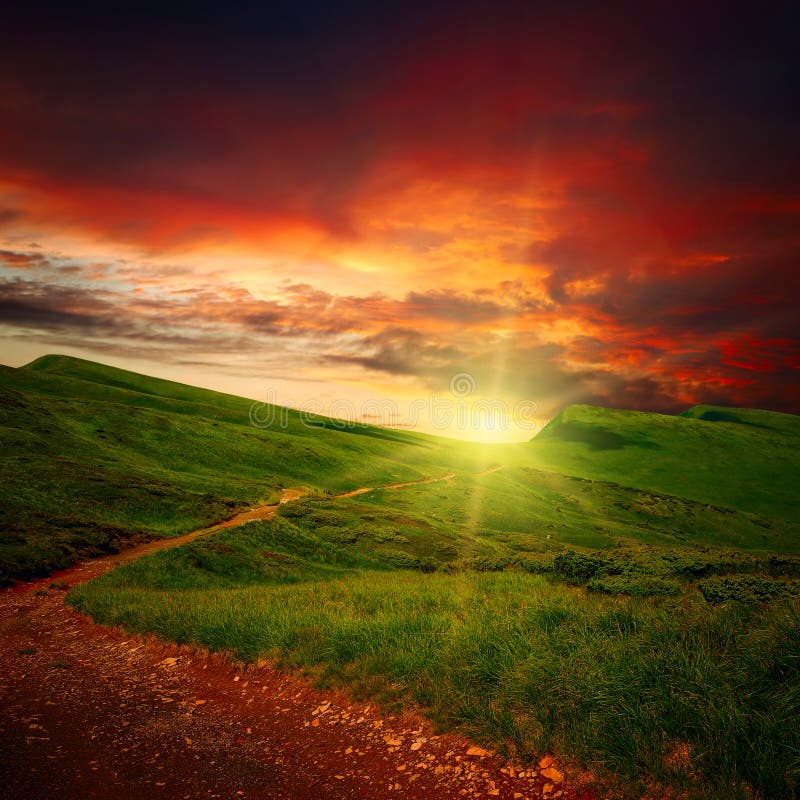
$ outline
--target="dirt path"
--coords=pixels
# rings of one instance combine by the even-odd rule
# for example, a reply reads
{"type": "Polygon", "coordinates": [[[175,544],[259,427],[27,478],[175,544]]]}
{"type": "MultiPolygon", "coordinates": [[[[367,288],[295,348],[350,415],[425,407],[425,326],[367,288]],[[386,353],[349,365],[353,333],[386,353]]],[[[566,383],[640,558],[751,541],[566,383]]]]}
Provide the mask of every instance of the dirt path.
{"type": "Polygon", "coordinates": [[[337,495],[337,497],[347,498],[356,496],[378,490],[396,490],[411,486],[447,481],[455,478],[455,473],[450,473],[439,477],[430,477],[417,480],[373,487],[364,487],[337,495]]]}
{"type": "Polygon", "coordinates": [[[486,469],[483,471],[477,474],[477,476],[483,476],[487,475],[492,474],[499,471],[505,467],[505,465],[501,464],[486,469]]]}
{"type": "MultiPolygon", "coordinates": [[[[580,791],[563,783],[559,768],[545,760],[535,765],[513,767],[455,735],[438,736],[418,715],[383,716],[371,705],[353,702],[343,693],[318,691],[300,676],[278,672],[266,664],[243,666],[204,651],[137,637],[95,624],[63,604],[64,588],[90,579],[126,561],[237,524],[270,516],[278,506],[269,506],[243,513],[228,522],[171,540],[158,540],[122,553],[85,562],[48,578],[0,591],[0,784],[3,796],[20,800],[97,798],[143,800],[154,798],[270,798],[287,800],[396,797],[445,800],[477,797],[526,798],[593,798],[591,789],[580,791]]],[[[298,497],[285,493],[282,502],[298,497]]]]}

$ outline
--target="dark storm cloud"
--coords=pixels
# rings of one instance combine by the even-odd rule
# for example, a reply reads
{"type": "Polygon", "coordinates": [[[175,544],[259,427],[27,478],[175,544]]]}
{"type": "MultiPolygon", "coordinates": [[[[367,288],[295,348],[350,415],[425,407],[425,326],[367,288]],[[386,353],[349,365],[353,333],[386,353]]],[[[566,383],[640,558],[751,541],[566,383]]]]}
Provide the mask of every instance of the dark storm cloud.
{"type": "Polygon", "coordinates": [[[129,327],[127,322],[121,321],[114,313],[114,306],[105,300],[99,299],[83,289],[52,286],[46,283],[20,279],[0,279],[0,324],[49,330],[72,330],[80,334],[100,329],[105,334],[117,334],[129,327]]]}
{"type": "Polygon", "coordinates": [[[53,330],[74,329],[84,332],[97,326],[99,320],[92,315],[63,311],[20,299],[0,296],[0,324],[20,326],[30,326],[38,329],[53,330]]]}
{"type": "Polygon", "coordinates": [[[449,395],[452,376],[466,372],[474,379],[476,393],[485,398],[497,394],[515,401],[534,402],[543,416],[550,416],[566,404],[583,403],[672,413],[684,409],[686,404],[677,399],[668,382],[648,377],[622,377],[609,370],[601,369],[599,363],[592,367],[581,368],[565,366],[565,358],[571,351],[567,347],[545,343],[531,343],[528,336],[521,335],[501,340],[481,334],[464,336],[459,347],[449,346],[436,336],[426,335],[414,330],[398,328],[389,330],[361,342],[358,348],[370,354],[330,355],[331,362],[356,364],[367,369],[397,375],[414,375],[421,378],[432,392],[444,396],[449,395]]]}
{"type": "Polygon", "coordinates": [[[412,329],[392,327],[372,336],[364,337],[355,347],[356,352],[347,354],[337,353],[328,356],[332,362],[353,364],[375,371],[395,375],[411,375],[427,378],[434,372],[441,369],[447,372],[450,364],[465,360],[465,354],[453,345],[442,343],[435,338],[412,329]]]}
{"type": "Polygon", "coordinates": [[[637,275],[628,273],[609,276],[602,289],[576,298],[574,302],[602,313],[616,325],[632,331],[652,331],[666,338],[674,336],[722,337],[744,331],[771,337],[796,338],[797,295],[800,290],[800,251],[787,253],[778,258],[739,258],[694,268],[656,269],[637,275]]]}
{"type": "Polygon", "coordinates": [[[0,279],[0,327],[8,328],[11,335],[21,330],[26,341],[39,341],[51,347],[60,345],[77,346],[89,345],[99,353],[114,353],[128,356],[145,353],[148,348],[173,362],[176,352],[207,351],[238,353],[252,346],[252,341],[240,330],[227,330],[199,324],[197,314],[175,315],[174,319],[167,319],[163,313],[165,306],[142,304],[141,308],[134,311],[129,308],[125,295],[111,292],[96,292],[81,286],[54,285],[50,282],[18,279],[0,279]]]}
{"type": "Polygon", "coordinates": [[[651,152],[647,172],[667,191],[683,194],[713,184],[796,184],[797,116],[792,79],[797,57],[789,31],[791,19],[780,5],[721,14],[714,3],[643,10],[640,4],[468,3],[424,13],[421,6],[388,5],[383,12],[251,4],[235,15],[196,7],[179,13],[139,6],[28,13],[19,9],[4,21],[9,30],[29,30],[29,36],[9,37],[0,60],[8,76],[2,109],[5,125],[0,137],[7,159],[43,170],[54,179],[98,182],[139,190],[149,186],[172,192],[212,191],[214,198],[284,213],[308,214],[343,235],[353,231],[348,209],[359,186],[382,160],[401,154],[421,160],[431,170],[474,164],[535,165],[560,149],[599,154],[619,140],[640,140],[651,152]]]}

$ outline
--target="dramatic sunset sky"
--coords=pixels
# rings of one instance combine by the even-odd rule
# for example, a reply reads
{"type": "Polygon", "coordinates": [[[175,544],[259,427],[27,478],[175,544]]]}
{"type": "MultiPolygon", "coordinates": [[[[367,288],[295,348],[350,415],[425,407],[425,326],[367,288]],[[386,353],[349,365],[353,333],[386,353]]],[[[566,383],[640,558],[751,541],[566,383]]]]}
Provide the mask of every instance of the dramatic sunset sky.
{"type": "Polygon", "coordinates": [[[466,372],[475,379],[474,398],[535,402],[540,423],[574,401],[673,413],[700,402],[800,412],[800,186],[797,22],[788,4],[634,3],[567,3],[376,3],[370,8],[333,4],[186,5],[183,11],[149,13],[143,4],[50,7],[35,2],[3,20],[0,53],[0,362],[17,366],[48,352],[71,354],[208,387],[283,402],[392,399],[402,411],[413,398],[449,395],[452,375],[466,372]]]}

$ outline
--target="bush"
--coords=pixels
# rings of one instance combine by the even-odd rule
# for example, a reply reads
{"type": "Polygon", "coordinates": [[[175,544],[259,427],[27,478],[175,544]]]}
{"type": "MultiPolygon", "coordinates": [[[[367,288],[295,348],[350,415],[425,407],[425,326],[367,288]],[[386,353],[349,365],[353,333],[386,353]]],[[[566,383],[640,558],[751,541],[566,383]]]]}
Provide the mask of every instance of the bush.
{"type": "Polygon", "coordinates": [[[698,588],[706,601],[713,604],[717,604],[729,601],[754,602],[767,602],[781,598],[794,596],[798,594],[798,584],[785,581],[774,580],[760,576],[751,576],[729,576],[717,579],[711,579],[698,583],[698,588]]]}
{"type": "Polygon", "coordinates": [[[584,554],[574,551],[567,551],[557,555],[554,560],[553,567],[556,574],[572,582],[584,583],[596,575],[605,565],[604,560],[598,557],[584,554]]]}
{"type": "Polygon", "coordinates": [[[502,571],[516,563],[514,559],[512,559],[496,556],[478,556],[471,559],[467,564],[468,568],[478,572],[498,572],[502,571]]]}

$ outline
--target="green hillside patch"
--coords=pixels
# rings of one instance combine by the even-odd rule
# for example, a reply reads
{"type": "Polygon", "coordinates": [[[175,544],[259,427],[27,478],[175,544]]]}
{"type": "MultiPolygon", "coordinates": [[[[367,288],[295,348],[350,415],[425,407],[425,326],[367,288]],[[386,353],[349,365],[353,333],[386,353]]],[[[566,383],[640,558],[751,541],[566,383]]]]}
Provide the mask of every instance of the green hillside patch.
{"type": "Polygon", "coordinates": [[[786,733],[786,719],[797,718],[800,651],[800,607],[793,587],[800,586],[800,559],[789,523],[775,522],[767,548],[760,536],[762,518],[617,486],[517,467],[448,481],[373,492],[346,499],[318,493],[283,506],[272,520],[252,523],[129,564],[69,593],[67,601],[101,621],[234,654],[245,661],[270,656],[283,666],[308,668],[323,684],[333,683],[386,703],[415,702],[442,728],[456,727],[519,758],[554,749],[578,758],[593,769],[625,776],[632,797],[652,779],[685,789],[687,798],[745,798],[751,787],[766,797],[792,797],[799,784],[791,766],[799,741],[786,733]],[[690,761],[676,768],[667,756],[678,746],[689,748],[690,761]],[[703,529],[715,527],[722,545],[703,543],[703,529]],[[574,515],[557,527],[547,528],[566,508],[574,515]],[[653,519],[643,528],[642,513],[653,519]]]}
{"type": "Polygon", "coordinates": [[[800,497],[796,489],[800,472],[800,419],[793,415],[772,412],[699,406],[677,417],[658,414],[576,405],[566,409],[549,423],[530,443],[531,460],[541,468],[606,481],[762,515],[800,522],[800,497]]]}
{"type": "Polygon", "coordinates": [[[386,703],[416,703],[442,728],[458,728],[520,759],[550,750],[577,760],[599,773],[620,775],[631,798],[658,781],[685,798],[796,798],[800,787],[800,539],[798,418],[769,412],[699,406],[678,417],[578,406],[567,408],[529,444],[479,445],[363,425],[342,429],[333,421],[261,405],[284,424],[256,428],[250,422],[251,401],[62,356],[47,356],[22,369],[0,368],[0,582],[33,575],[153,537],[172,537],[230,516],[243,507],[275,502],[284,488],[303,488],[308,494],[280,507],[272,519],[250,522],[132,562],[68,593],[68,602],[102,622],[231,653],[245,661],[265,657],[386,703]],[[379,489],[428,477],[439,481],[379,489]],[[374,490],[348,497],[335,496],[365,486],[374,490]]]}
{"type": "Polygon", "coordinates": [[[722,422],[753,427],[778,433],[784,436],[791,436],[800,438],[800,418],[795,415],[777,412],[743,408],[733,408],[703,405],[697,405],[684,412],[679,416],[713,422],[722,422]]]}
{"type": "Polygon", "coordinates": [[[553,553],[564,547],[609,548],[646,545],[664,548],[700,546],[772,553],[800,553],[800,524],[737,511],[729,508],[631,488],[612,483],[563,475],[527,467],[511,467],[483,476],[461,475],[455,480],[428,485],[410,486],[399,492],[378,491],[360,496],[355,500],[365,506],[388,506],[418,518],[428,524],[453,533],[459,531],[487,542],[487,546],[504,546],[520,552],[553,553]]]}
{"type": "Polygon", "coordinates": [[[62,356],[47,356],[22,369],[0,368],[0,447],[5,455],[0,466],[0,583],[44,573],[74,562],[77,558],[117,549],[128,542],[183,533],[231,516],[237,509],[276,501],[282,488],[297,487],[341,492],[367,485],[416,480],[458,469],[471,469],[477,454],[464,444],[434,437],[362,426],[341,430],[320,416],[310,426],[295,412],[276,413],[274,426],[255,428],[249,419],[252,401],[62,356]]]}
{"type": "Polygon", "coordinates": [[[456,472],[459,481],[404,493],[397,506],[422,513],[418,523],[440,529],[443,552],[455,552],[447,526],[468,526],[474,541],[469,550],[476,563],[490,568],[506,559],[505,550],[549,552],[555,545],[608,548],[631,542],[669,546],[701,541],[714,546],[791,551],[796,547],[798,450],[800,427],[795,416],[766,412],[698,407],[679,417],[576,406],[566,409],[528,445],[475,445],[431,436],[364,425],[344,427],[323,417],[305,419],[295,411],[260,405],[257,414],[274,422],[266,429],[252,426],[250,416],[253,401],[55,354],[20,369],[0,368],[0,445],[6,455],[0,468],[0,504],[4,526],[0,534],[0,581],[35,575],[147,537],[176,535],[224,518],[244,507],[275,501],[283,487],[339,492],[456,472]],[[504,469],[476,479],[475,474],[500,464],[504,469]]]}

